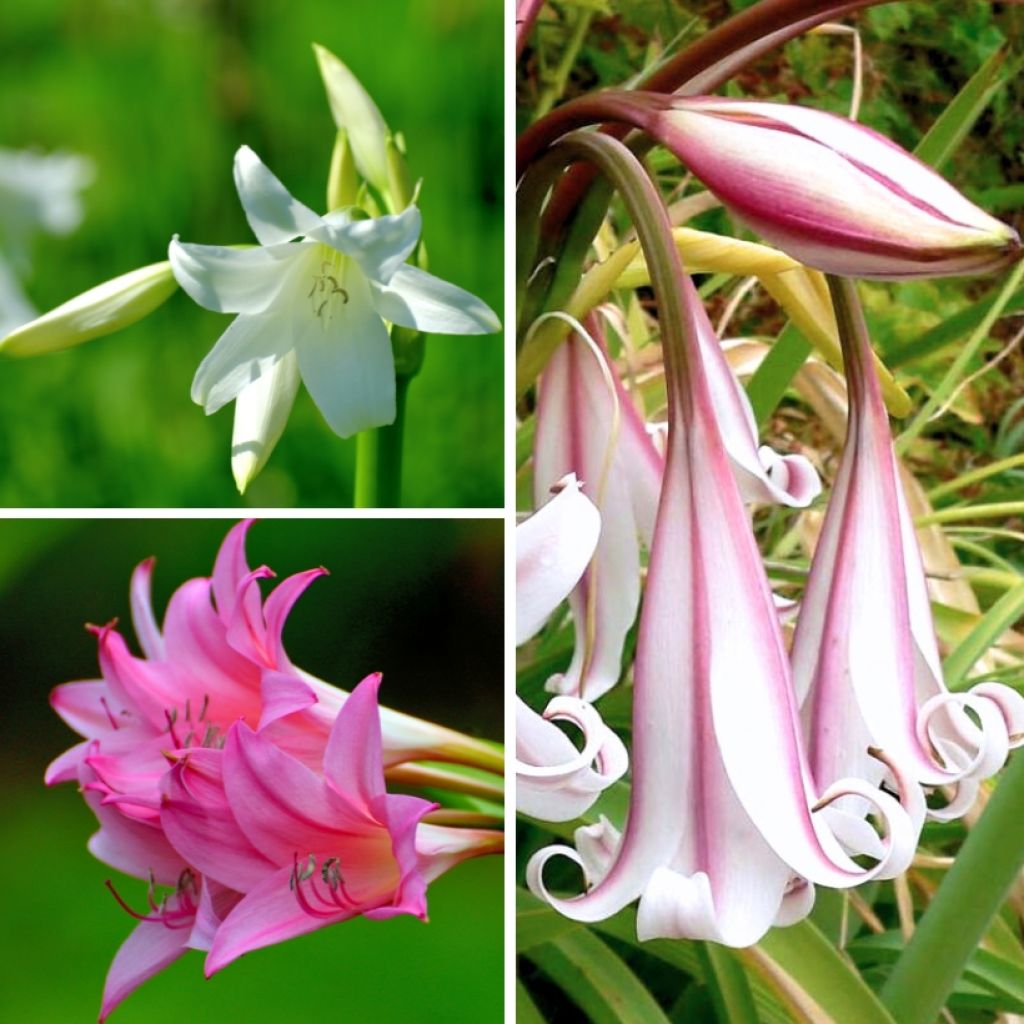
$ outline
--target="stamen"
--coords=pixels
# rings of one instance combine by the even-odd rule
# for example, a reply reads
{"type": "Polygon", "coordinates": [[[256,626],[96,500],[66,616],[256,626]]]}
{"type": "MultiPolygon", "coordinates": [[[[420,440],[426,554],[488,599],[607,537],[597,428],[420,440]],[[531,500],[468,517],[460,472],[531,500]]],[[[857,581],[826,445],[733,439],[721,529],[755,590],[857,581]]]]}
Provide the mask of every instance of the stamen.
{"type": "Polygon", "coordinates": [[[210,698],[208,693],[204,694],[202,706],[197,721],[202,721],[204,720],[209,709],[210,698]]]}
{"type": "Polygon", "coordinates": [[[107,715],[109,721],[114,730],[119,729],[119,725],[109,706],[105,697],[100,696],[100,701],[107,715]]]}
{"type": "Polygon", "coordinates": [[[173,714],[165,709],[164,713],[168,726],[168,732],[173,742],[176,747],[182,747],[174,728],[177,715],[176,708],[173,714]]]}

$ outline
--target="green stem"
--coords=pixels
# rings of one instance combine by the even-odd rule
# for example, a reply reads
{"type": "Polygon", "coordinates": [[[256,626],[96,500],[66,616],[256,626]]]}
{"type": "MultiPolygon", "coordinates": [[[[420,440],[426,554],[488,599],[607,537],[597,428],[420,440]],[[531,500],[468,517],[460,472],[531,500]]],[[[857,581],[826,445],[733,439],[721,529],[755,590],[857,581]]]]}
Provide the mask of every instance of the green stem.
{"type": "Polygon", "coordinates": [[[402,450],[406,393],[411,378],[399,375],[396,379],[396,415],[393,423],[384,427],[362,432],[357,437],[354,508],[392,508],[400,506],[402,450]]]}
{"type": "Polygon", "coordinates": [[[978,519],[998,518],[1002,519],[1024,514],[1024,501],[1015,502],[996,502],[967,506],[959,506],[943,509],[916,517],[914,523],[916,527],[978,519]]]}
{"type": "Polygon", "coordinates": [[[933,1024],[967,962],[981,940],[1024,863],[1024,757],[1017,755],[1011,760],[979,820],[972,830],[882,989],[880,998],[900,1024],[933,1024]]]}
{"type": "Polygon", "coordinates": [[[1014,455],[967,472],[947,482],[933,488],[927,492],[926,497],[932,502],[939,498],[1004,471],[1018,467],[1024,466],[1024,452],[1014,455]]]}

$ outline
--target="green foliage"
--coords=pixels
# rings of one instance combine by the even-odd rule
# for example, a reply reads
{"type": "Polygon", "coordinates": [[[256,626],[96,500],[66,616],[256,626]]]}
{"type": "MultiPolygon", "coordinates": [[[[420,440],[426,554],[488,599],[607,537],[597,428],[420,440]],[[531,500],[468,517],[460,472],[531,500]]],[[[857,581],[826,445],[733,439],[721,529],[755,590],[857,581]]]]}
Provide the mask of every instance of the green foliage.
{"type": "MultiPolygon", "coordinates": [[[[41,311],[106,279],[164,257],[171,234],[206,244],[251,241],[232,182],[231,160],[238,145],[249,143],[302,201],[321,211],[335,132],[310,43],[319,42],[344,58],[406,141],[413,175],[423,178],[421,205],[432,270],[502,309],[502,26],[500,6],[481,0],[392,0],[378,4],[351,4],[331,18],[319,0],[289,2],[47,0],[0,8],[5,58],[0,64],[0,145],[79,151],[97,163],[97,180],[85,193],[86,219],[68,239],[41,238],[34,249],[29,295],[41,311]]],[[[232,506],[240,503],[228,470],[232,410],[207,418],[188,396],[195,367],[230,321],[177,295],[141,324],[78,349],[26,361],[4,361],[0,413],[0,505],[232,506]]],[[[411,388],[407,415],[404,502],[414,506],[493,506],[501,503],[502,340],[495,336],[430,338],[424,369],[411,388]]],[[[303,390],[278,449],[244,500],[249,505],[345,506],[352,499],[354,442],[335,438],[303,390]]]]}

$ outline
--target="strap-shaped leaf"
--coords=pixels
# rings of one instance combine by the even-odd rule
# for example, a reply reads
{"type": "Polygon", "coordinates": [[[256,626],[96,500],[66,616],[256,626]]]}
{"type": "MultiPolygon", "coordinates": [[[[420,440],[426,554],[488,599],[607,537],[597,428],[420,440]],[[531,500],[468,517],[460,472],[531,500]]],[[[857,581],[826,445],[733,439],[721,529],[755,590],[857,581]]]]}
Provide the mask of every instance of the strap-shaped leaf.
{"type": "Polygon", "coordinates": [[[592,1024],[669,1024],[669,1019],[645,986],[623,960],[591,930],[581,928],[531,950],[526,955],[585,1013],[592,1024]]]}

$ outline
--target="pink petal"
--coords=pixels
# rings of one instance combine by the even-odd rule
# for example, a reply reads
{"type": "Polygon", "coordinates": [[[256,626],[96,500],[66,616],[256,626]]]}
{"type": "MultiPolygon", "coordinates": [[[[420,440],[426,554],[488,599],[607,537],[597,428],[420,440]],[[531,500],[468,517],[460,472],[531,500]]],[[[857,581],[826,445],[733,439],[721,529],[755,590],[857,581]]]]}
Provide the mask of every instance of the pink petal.
{"type": "Polygon", "coordinates": [[[318,698],[314,689],[297,676],[266,669],[261,676],[261,712],[257,731],[262,732],[269,725],[277,720],[308,708],[318,703],[318,698]]]}
{"type": "Polygon", "coordinates": [[[204,876],[194,925],[189,936],[187,944],[189,948],[205,951],[210,950],[218,928],[227,916],[241,900],[242,894],[219,884],[204,876]]]}
{"type": "MultiPolygon", "coordinates": [[[[221,546],[215,561],[212,583],[217,612],[225,629],[231,624],[238,595],[239,583],[250,573],[245,554],[245,542],[248,531],[255,520],[247,519],[237,524],[230,530],[221,546]]],[[[259,599],[259,594],[245,593],[242,598],[250,605],[250,614],[255,614],[259,599]]]]}
{"type": "Polygon", "coordinates": [[[169,841],[185,860],[205,876],[233,889],[244,892],[254,887],[278,867],[256,850],[236,823],[225,794],[221,772],[223,751],[196,750],[174,765],[165,782],[159,821],[169,841]]]}
{"type": "Polygon", "coordinates": [[[378,822],[350,805],[329,787],[321,777],[243,724],[238,724],[230,731],[224,750],[223,779],[230,808],[241,829],[256,848],[276,864],[291,866],[295,855],[332,849],[349,833],[359,835],[381,828],[378,822]]]}
{"type": "Polygon", "coordinates": [[[303,910],[290,883],[294,867],[290,864],[267,878],[244,897],[218,928],[205,963],[205,973],[208,978],[244,954],[318,929],[358,915],[358,909],[352,908],[321,917],[312,915],[303,910]]]}
{"type": "Polygon", "coordinates": [[[296,574],[285,579],[273,590],[267,599],[263,612],[266,625],[266,647],[271,667],[284,669],[290,667],[283,645],[282,634],[287,617],[296,602],[314,580],[327,574],[327,570],[321,567],[296,574]]]}
{"type": "Polygon", "coordinates": [[[120,1003],[144,982],[174,962],[187,951],[188,927],[170,928],[159,922],[142,921],[135,928],[117,952],[107,975],[99,1019],[101,1024],[120,1003]]]}
{"type": "Polygon", "coordinates": [[[45,770],[44,783],[49,786],[78,779],[79,767],[83,761],[91,745],[89,740],[85,740],[67,750],[52,761],[45,770]]]}
{"type": "Polygon", "coordinates": [[[259,583],[261,579],[273,578],[275,574],[265,565],[252,571],[240,581],[233,614],[227,632],[227,641],[234,650],[248,660],[262,666],[273,667],[267,653],[266,628],[263,616],[262,599],[259,583]]]}
{"type": "Polygon", "coordinates": [[[116,809],[103,805],[100,795],[87,787],[95,780],[95,775],[89,765],[83,764],[80,771],[80,781],[83,787],[83,796],[102,826],[89,840],[88,849],[99,860],[130,875],[145,879],[152,873],[158,884],[175,885],[187,865],[171,846],[160,828],[124,816],[116,809]]]}
{"type": "Polygon", "coordinates": [[[147,658],[161,661],[164,656],[164,648],[163,639],[152,608],[151,585],[155,559],[149,558],[140,563],[133,572],[130,587],[130,601],[133,626],[141,649],[147,658]]]}
{"type": "Polygon", "coordinates": [[[51,691],[50,700],[51,705],[64,721],[80,735],[90,739],[99,737],[118,727],[119,723],[131,713],[125,703],[117,701],[106,682],[102,679],[93,681],[72,682],[59,685],[51,691]]]}
{"type": "Polygon", "coordinates": [[[369,807],[373,800],[384,793],[381,726],[377,697],[382,677],[381,673],[373,673],[360,682],[347,697],[334,723],[324,755],[324,774],[328,783],[337,792],[358,805],[369,807]]]}
{"type": "Polygon", "coordinates": [[[168,659],[177,670],[178,692],[174,707],[183,708],[186,697],[190,699],[197,713],[208,697],[208,719],[226,726],[241,716],[255,723],[258,717],[259,668],[230,646],[223,624],[212,606],[210,581],[201,577],[187,581],[175,591],[169,603],[164,623],[164,638],[168,659]]]}
{"type": "MultiPolygon", "coordinates": [[[[616,432],[616,414],[621,401],[610,379],[615,370],[575,334],[558,347],[544,370],[540,384],[534,452],[534,504],[542,508],[554,484],[573,473],[599,512],[601,526],[595,556],[569,597],[576,633],[574,656],[566,673],[549,681],[548,689],[593,701],[612,688],[619,679],[624,641],[635,618],[640,594],[640,558],[638,534],[629,476],[621,458],[621,412],[616,432]]],[[[593,317],[586,326],[593,332],[597,326],[593,317]]]]}

